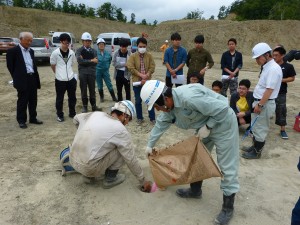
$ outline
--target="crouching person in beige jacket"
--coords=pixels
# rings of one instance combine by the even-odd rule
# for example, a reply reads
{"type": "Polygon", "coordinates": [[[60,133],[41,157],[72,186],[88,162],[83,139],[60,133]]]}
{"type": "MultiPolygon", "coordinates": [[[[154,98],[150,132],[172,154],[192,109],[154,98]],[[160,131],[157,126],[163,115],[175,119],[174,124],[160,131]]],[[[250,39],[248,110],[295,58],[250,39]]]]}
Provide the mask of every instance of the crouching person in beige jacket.
{"type": "Polygon", "coordinates": [[[78,129],[71,147],[70,148],[70,163],[75,170],[80,173],[88,179],[92,180],[104,174],[103,187],[107,189],[122,183],[125,179],[125,175],[118,173],[119,169],[126,163],[130,170],[136,177],[143,188],[145,182],[145,179],[143,171],[135,155],[130,134],[125,127],[135,114],[135,108],[132,102],[127,100],[116,103],[111,110],[111,116],[103,112],[96,112],[80,114],[76,115],[73,120],[78,129]]]}

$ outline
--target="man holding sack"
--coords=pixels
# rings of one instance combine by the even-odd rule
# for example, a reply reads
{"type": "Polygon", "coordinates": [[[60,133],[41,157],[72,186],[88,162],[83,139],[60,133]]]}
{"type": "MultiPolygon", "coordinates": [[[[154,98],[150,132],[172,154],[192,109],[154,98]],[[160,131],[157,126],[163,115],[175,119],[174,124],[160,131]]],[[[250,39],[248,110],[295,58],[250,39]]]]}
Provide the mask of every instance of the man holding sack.
{"type": "MultiPolygon", "coordinates": [[[[210,152],[216,145],[217,161],[219,166],[225,178],[221,181],[221,188],[223,192],[223,205],[221,211],[215,220],[215,224],[227,224],[232,217],[235,194],[239,191],[238,175],[239,159],[239,140],[238,127],[234,111],[229,107],[227,99],[220,95],[199,84],[184,85],[173,89],[166,87],[164,82],[156,80],[152,80],[145,83],[141,91],[141,98],[148,106],[148,110],[152,109],[153,105],[157,110],[163,111],[158,117],[155,125],[151,132],[146,150],[146,154],[151,154],[156,142],[171,125],[173,122],[178,127],[184,129],[195,129],[197,134],[210,152]]],[[[186,198],[200,198],[202,194],[202,181],[198,181],[190,184],[190,188],[186,189],[179,189],[175,192],[179,197],[186,198]]]]}

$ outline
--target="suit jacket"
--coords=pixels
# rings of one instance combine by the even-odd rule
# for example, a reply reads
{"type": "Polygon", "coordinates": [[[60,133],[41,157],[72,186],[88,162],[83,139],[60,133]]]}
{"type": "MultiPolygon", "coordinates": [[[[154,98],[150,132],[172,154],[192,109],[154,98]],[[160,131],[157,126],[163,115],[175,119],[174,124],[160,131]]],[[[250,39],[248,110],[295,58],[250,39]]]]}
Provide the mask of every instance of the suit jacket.
{"type": "MultiPolygon", "coordinates": [[[[12,77],[13,81],[13,85],[17,90],[26,91],[28,87],[27,82],[27,72],[25,62],[22,53],[21,47],[19,45],[15,47],[8,50],[6,56],[7,67],[12,77]]],[[[34,76],[36,80],[37,84],[37,88],[40,89],[41,85],[40,84],[40,80],[36,65],[34,61],[34,52],[31,48],[30,50],[30,54],[33,61],[33,66],[34,74],[31,76],[34,76]]]]}

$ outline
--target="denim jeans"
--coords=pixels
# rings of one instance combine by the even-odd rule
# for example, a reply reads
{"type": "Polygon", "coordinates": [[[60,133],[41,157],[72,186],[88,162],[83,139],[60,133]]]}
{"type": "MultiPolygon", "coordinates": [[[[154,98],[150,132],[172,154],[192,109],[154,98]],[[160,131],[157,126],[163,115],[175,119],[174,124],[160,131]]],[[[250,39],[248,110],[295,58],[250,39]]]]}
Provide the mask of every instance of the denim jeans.
{"type": "MultiPolygon", "coordinates": [[[[140,96],[141,91],[142,87],[143,86],[134,86],[133,88],[135,99],[135,105],[136,109],[137,119],[142,119],[143,121],[144,117],[143,119],[142,104],[142,100],[140,96]]],[[[149,111],[148,112],[150,120],[151,121],[155,120],[155,116],[154,107],[149,111]]]]}

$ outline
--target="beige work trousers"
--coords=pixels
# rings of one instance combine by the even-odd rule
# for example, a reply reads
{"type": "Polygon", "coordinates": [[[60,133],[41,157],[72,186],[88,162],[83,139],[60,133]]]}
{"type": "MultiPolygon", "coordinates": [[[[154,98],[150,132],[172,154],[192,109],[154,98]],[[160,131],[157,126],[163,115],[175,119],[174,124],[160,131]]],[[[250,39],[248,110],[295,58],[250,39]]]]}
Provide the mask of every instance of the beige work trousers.
{"type": "Polygon", "coordinates": [[[75,161],[70,157],[70,162],[73,168],[78,172],[87,177],[99,177],[105,173],[106,169],[113,170],[117,170],[121,168],[124,164],[125,162],[119,151],[115,150],[113,150],[105,155],[102,159],[98,159],[91,161],[87,164],[82,164],[78,163],[75,161]]]}

